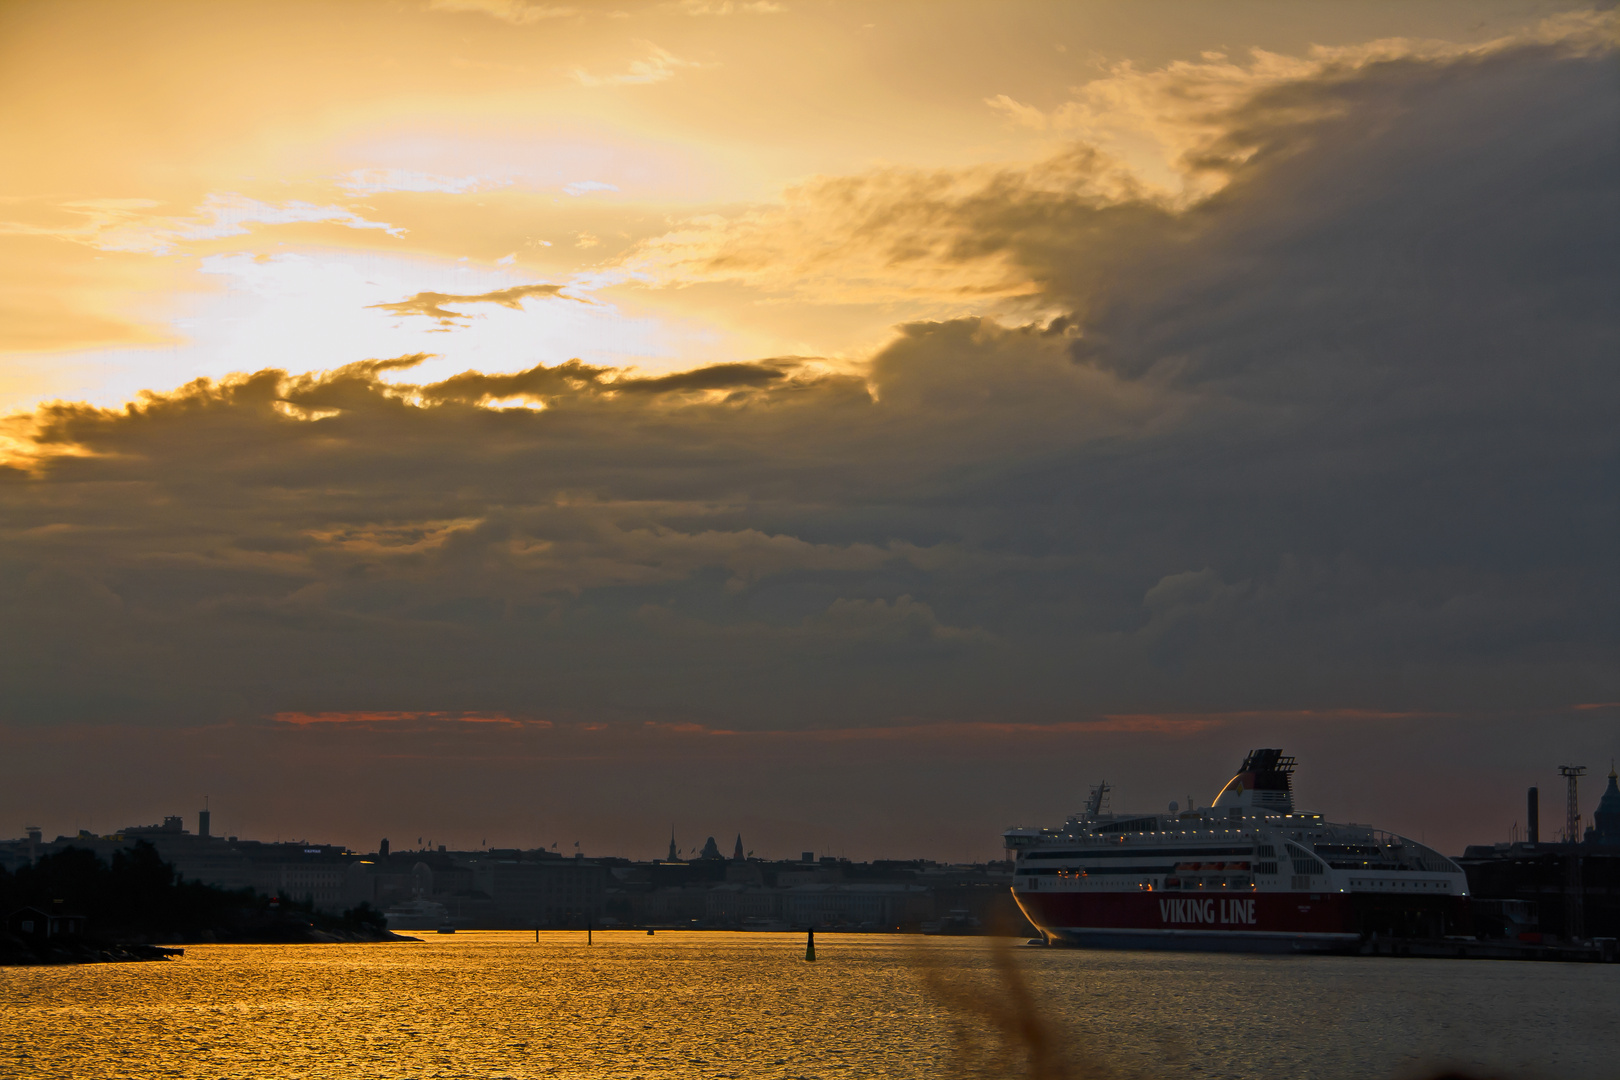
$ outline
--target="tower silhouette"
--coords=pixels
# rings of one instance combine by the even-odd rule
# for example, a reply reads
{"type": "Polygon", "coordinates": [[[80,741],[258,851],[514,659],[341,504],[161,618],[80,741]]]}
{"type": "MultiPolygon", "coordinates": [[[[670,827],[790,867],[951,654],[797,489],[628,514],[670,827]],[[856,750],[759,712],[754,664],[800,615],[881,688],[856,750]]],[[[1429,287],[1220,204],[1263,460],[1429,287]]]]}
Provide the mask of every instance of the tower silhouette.
{"type": "Polygon", "coordinates": [[[1559,766],[1559,774],[1567,779],[1566,820],[1564,842],[1572,844],[1580,842],[1580,826],[1581,818],[1578,794],[1578,779],[1587,772],[1585,766],[1566,766],[1559,766]]]}

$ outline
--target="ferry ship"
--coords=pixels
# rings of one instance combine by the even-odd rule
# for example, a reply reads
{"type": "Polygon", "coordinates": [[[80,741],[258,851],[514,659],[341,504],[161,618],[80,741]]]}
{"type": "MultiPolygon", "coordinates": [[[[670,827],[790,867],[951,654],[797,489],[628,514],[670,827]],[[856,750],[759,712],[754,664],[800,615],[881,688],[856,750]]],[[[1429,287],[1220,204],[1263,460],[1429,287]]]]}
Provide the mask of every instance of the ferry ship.
{"type": "Polygon", "coordinates": [[[1048,943],[1089,947],[1258,952],[1351,952],[1373,938],[1439,938],[1468,929],[1468,890],[1465,874],[1452,860],[1413,840],[1364,825],[1332,823],[1294,808],[1292,782],[1296,761],[1278,749],[1252,750],[1209,809],[1142,815],[1114,815],[1108,811],[1109,785],[1093,788],[1085,810],[1056,829],[1014,828],[1004,834],[1005,845],[1015,853],[1014,899],[1048,943]]]}

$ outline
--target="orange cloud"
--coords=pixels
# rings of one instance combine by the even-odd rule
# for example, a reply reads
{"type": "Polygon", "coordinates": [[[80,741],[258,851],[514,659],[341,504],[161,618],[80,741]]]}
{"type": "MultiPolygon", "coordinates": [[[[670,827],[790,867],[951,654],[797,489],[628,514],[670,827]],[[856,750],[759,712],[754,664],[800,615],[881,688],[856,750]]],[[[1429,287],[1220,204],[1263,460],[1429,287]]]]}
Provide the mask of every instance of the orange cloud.
{"type": "MultiPolygon", "coordinates": [[[[1284,722],[1432,719],[1452,717],[1451,713],[1347,709],[1318,710],[1312,709],[1203,713],[1106,714],[1094,719],[1048,723],[988,721],[947,722],[863,727],[747,731],[692,722],[646,721],[639,726],[646,734],[773,743],[948,743],[952,741],[1025,735],[1044,736],[1083,736],[1121,733],[1187,735],[1241,722],[1263,721],[1284,722]]],[[[518,729],[556,730],[560,733],[625,733],[632,729],[626,725],[597,722],[558,725],[548,720],[525,720],[498,713],[435,711],[363,711],[283,712],[275,714],[274,722],[302,727],[321,725],[354,726],[472,724],[518,729]]],[[[1600,704],[1575,708],[1605,708],[1600,704]]]]}
{"type": "Polygon", "coordinates": [[[274,722],[304,727],[327,724],[372,726],[391,724],[451,723],[456,724],[490,724],[516,728],[553,726],[549,721],[533,721],[517,720],[505,715],[470,712],[414,711],[333,711],[313,713],[293,712],[279,712],[274,715],[274,722]]]}
{"type": "Polygon", "coordinates": [[[644,728],[674,735],[745,738],[761,740],[819,743],[861,742],[948,742],[952,740],[1017,735],[1085,735],[1127,732],[1149,732],[1171,734],[1190,733],[1218,726],[1227,721],[1219,714],[1191,714],[1184,716],[1106,716],[1096,720],[1047,723],[979,721],[900,725],[879,727],[750,731],[708,727],[697,723],[645,722],[644,728]]]}
{"type": "Polygon", "coordinates": [[[369,305],[398,315],[423,315],[435,319],[441,327],[459,325],[455,320],[469,320],[471,316],[442,306],[451,303],[462,305],[477,303],[493,303],[510,309],[522,310],[522,299],[529,297],[560,297],[564,285],[537,283],[512,287],[476,294],[452,294],[430,291],[420,292],[403,301],[369,305]]]}
{"type": "Polygon", "coordinates": [[[1453,717],[1454,713],[1421,711],[1388,711],[1357,709],[1332,709],[1324,710],[1298,709],[1201,713],[1176,713],[1112,714],[1104,717],[1106,721],[1116,722],[1121,726],[1107,730],[1130,731],[1184,731],[1201,730],[1230,723],[1254,721],[1298,722],[1350,720],[1366,720],[1439,719],[1453,717]]]}

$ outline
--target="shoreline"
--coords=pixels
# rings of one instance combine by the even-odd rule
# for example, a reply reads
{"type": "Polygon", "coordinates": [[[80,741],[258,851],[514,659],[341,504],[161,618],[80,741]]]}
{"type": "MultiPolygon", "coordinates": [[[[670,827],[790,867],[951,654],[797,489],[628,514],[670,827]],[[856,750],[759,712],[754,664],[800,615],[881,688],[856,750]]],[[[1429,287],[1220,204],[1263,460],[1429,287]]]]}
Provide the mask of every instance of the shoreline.
{"type": "Polygon", "coordinates": [[[169,935],[163,943],[136,941],[113,942],[65,937],[35,943],[11,935],[0,937],[0,967],[66,966],[87,964],[159,962],[183,958],[186,945],[233,944],[373,944],[420,943],[420,938],[384,930],[379,933],[349,930],[329,930],[307,927],[302,932],[271,934],[225,934],[169,935]]]}

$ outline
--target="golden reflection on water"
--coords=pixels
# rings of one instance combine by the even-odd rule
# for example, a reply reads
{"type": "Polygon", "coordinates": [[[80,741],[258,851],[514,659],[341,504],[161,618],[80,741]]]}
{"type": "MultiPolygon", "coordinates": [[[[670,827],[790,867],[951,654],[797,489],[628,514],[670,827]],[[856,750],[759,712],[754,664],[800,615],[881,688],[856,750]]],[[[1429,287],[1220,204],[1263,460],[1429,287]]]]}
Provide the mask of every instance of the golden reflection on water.
{"type": "MultiPolygon", "coordinates": [[[[19,1077],[258,1077],[360,1080],[369,1077],[913,1077],[1025,1075],[1022,1050],[999,1031],[994,1011],[1008,1003],[1008,986],[985,939],[818,934],[816,963],[806,963],[801,935],[598,931],[591,947],[576,933],[460,933],[411,945],[188,946],[183,962],[0,970],[0,1074],[19,1077]]],[[[1525,1076],[1604,1077],[1620,1075],[1611,1033],[1620,1029],[1620,968],[1605,966],[1145,954],[1019,949],[1002,955],[1018,967],[1071,1075],[1321,1078],[1394,1078],[1440,1062],[1525,1076]]]]}

